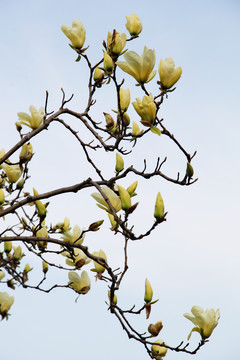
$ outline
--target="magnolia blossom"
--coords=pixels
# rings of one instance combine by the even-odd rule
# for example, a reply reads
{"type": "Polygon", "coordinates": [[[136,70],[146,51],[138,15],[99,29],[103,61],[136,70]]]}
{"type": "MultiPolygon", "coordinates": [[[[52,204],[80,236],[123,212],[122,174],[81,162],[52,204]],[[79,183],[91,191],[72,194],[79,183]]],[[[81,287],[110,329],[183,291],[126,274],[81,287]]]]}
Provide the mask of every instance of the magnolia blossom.
{"type": "Polygon", "coordinates": [[[113,34],[110,32],[108,32],[107,41],[107,52],[111,55],[119,56],[126,44],[126,34],[124,33],[120,35],[120,33],[116,31],[114,31],[113,34]]]}
{"type": "Polygon", "coordinates": [[[84,265],[89,264],[87,263],[91,262],[91,259],[86,256],[84,252],[80,249],[75,248],[74,251],[74,253],[71,257],[71,254],[69,252],[65,251],[62,253],[62,255],[67,257],[66,262],[67,265],[77,267],[75,268],[80,268],[84,265]]]}
{"type": "Polygon", "coordinates": [[[164,89],[169,89],[180,79],[182,72],[181,66],[175,69],[175,65],[174,60],[170,57],[169,57],[164,60],[161,59],[160,62],[158,70],[159,72],[160,80],[164,89]]]}
{"type": "Polygon", "coordinates": [[[126,27],[129,32],[131,36],[136,36],[140,34],[142,30],[142,24],[139,18],[136,14],[134,14],[126,16],[127,21],[126,26],[126,27]]]}
{"type": "Polygon", "coordinates": [[[83,232],[78,225],[75,225],[72,232],[68,231],[63,233],[64,234],[60,237],[65,241],[71,242],[77,244],[82,244],[85,236],[85,232],[83,235],[82,232],[83,232]]]}
{"type": "Polygon", "coordinates": [[[8,165],[10,164],[3,163],[1,166],[2,168],[5,172],[10,183],[14,183],[18,181],[22,174],[22,172],[20,166],[18,164],[12,165],[8,165]]]}
{"type": "Polygon", "coordinates": [[[191,310],[192,314],[188,313],[185,313],[184,316],[185,317],[191,321],[192,321],[194,325],[196,325],[191,331],[188,337],[188,341],[190,338],[193,331],[199,332],[203,340],[204,340],[209,337],[212,333],[214,329],[218,324],[218,321],[220,317],[220,312],[218,308],[216,311],[213,309],[207,309],[204,311],[201,307],[197,306],[193,306],[191,310]]]}
{"type": "MultiPolygon", "coordinates": [[[[117,194],[112,190],[108,187],[104,185],[103,187],[102,185],[102,190],[105,194],[113,207],[115,210],[117,212],[121,210],[121,201],[117,194]]],[[[111,211],[107,203],[101,194],[97,192],[93,193],[90,195],[98,202],[97,206],[104,210],[108,212],[112,212],[111,211]]]]}
{"type": "Polygon", "coordinates": [[[68,276],[70,281],[68,283],[75,291],[81,294],[86,294],[90,289],[91,284],[90,279],[86,271],[84,271],[81,273],[81,277],[75,272],[69,272],[68,276]]]}
{"type": "Polygon", "coordinates": [[[159,339],[155,341],[151,348],[152,353],[153,357],[157,360],[161,360],[163,356],[164,357],[165,356],[167,352],[167,348],[163,346],[156,345],[154,344],[158,344],[162,345],[165,344],[162,339],[159,339]]]}
{"type": "MultiPolygon", "coordinates": [[[[95,268],[91,270],[101,274],[105,271],[105,269],[102,265],[98,264],[95,260],[94,262],[93,260],[95,268]]],[[[107,258],[105,253],[101,248],[100,251],[96,251],[92,254],[95,256],[102,258],[107,262],[107,258]]]]}
{"type": "Polygon", "coordinates": [[[66,36],[68,37],[71,42],[73,47],[77,49],[81,49],[85,41],[86,37],[86,32],[84,27],[82,23],[77,19],[74,19],[72,23],[72,28],[69,26],[65,24],[61,26],[61,29],[66,36]]]}
{"type": "Polygon", "coordinates": [[[155,51],[150,49],[148,49],[145,45],[143,52],[143,53],[140,57],[136,52],[132,51],[129,51],[124,54],[124,59],[125,57],[126,62],[119,61],[115,63],[122,69],[122,70],[135,78],[140,84],[146,83],[153,79],[156,73],[153,69],[155,65],[155,51]]]}
{"type": "Polygon", "coordinates": [[[12,305],[14,301],[14,297],[9,296],[7,292],[0,292],[0,313],[3,315],[7,314],[12,305]]]}
{"type": "Polygon", "coordinates": [[[134,102],[131,104],[135,107],[134,108],[138,114],[141,118],[143,122],[146,122],[150,124],[154,123],[156,116],[156,107],[152,94],[148,95],[150,96],[143,96],[143,99],[136,98],[136,102],[134,102]]]}
{"type": "Polygon", "coordinates": [[[35,129],[42,125],[44,116],[44,110],[42,106],[39,110],[38,112],[36,108],[36,107],[32,105],[29,108],[31,115],[31,116],[26,113],[22,112],[20,112],[17,114],[19,118],[21,124],[25,125],[33,129],[35,129]]]}

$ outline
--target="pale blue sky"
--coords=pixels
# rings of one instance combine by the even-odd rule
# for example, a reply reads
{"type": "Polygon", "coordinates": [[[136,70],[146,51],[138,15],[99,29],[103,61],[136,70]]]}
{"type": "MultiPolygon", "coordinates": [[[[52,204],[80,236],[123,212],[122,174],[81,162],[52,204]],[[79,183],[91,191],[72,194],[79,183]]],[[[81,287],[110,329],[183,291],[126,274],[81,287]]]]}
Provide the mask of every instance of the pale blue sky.
{"type": "MultiPolygon", "coordinates": [[[[119,304],[129,307],[135,304],[141,305],[145,276],[151,281],[155,297],[160,299],[153,309],[149,322],[164,321],[161,337],[170,345],[176,345],[186,339],[192,324],[181,315],[196,305],[215,309],[220,308],[221,318],[207,345],[195,356],[193,360],[238,360],[238,334],[240,292],[239,185],[240,176],[239,163],[239,77],[240,1],[134,1],[109,2],[91,1],[16,1],[0,0],[1,31],[0,36],[1,58],[0,76],[1,116],[1,137],[0,148],[8,149],[18,139],[14,124],[19,111],[27,112],[31,103],[38,108],[44,104],[45,90],[49,90],[49,107],[56,110],[61,100],[61,86],[69,94],[74,93],[73,107],[81,110],[85,100],[86,68],[83,62],[75,63],[75,56],[60,28],[63,23],[69,24],[77,17],[86,27],[88,51],[93,63],[102,56],[102,41],[114,27],[120,32],[125,32],[125,16],[136,12],[142,21],[143,31],[139,38],[128,47],[140,53],[145,45],[156,50],[156,69],[161,58],[172,57],[184,71],[176,90],[163,105],[161,115],[169,128],[190,152],[199,151],[192,165],[199,180],[193,187],[181,188],[157,179],[148,186],[146,182],[140,182],[138,194],[143,194],[135,220],[141,230],[150,223],[156,194],[161,191],[168,213],[168,221],[148,239],[130,246],[130,270],[119,296],[119,304]]],[[[116,320],[106,311],[106,290],[103,284],[92,281],[92,290],[75,304],[75,294],[69,291],[57,291],[49,295],[18,289],[14,291],[15,300],[10,320],[1,322],[2,360],[54,359],[63,360],[67,358],[118,360],[125,358],[143,360],[148,358],[142,347],[126,337],[116,320]]],[[[30,184],[41,192],[63,185],[73,184],[84,178],[86,169],[83,165],[75,143],[55,124],[50,130],[32,142],[36,153],[31,165],[32,173],[30,184]]],[[[82,226],[105,216],[89,197],[90,192],[53,201],[49,213],[49,221],[58,222],[68,215],[73,225],[77,223],[82,226]]],[[[185,167],[185,161],[166,140],[151,134],[126,162],[141,167],[144,156],[153,167],[156,146],[161,157],[168,155],[166,169],[172,174],[185,167]]],[[[102,232],[85,240],[92,250],[105,249],[113,266],[120,265],[119,252],[122,242],[108,235],[107,217],[102,232]]],[[[111,85],[99,97],[94,114],[102,120],[102,111],[109,112],[116,105],[111,85]]],[[[125,87],[131,87],[132,100],[143,95],[131,79],[126,78],[125,87]]],[[[194,357],[168,352],[167,360],[188,360],[194,357]]],[[[97,158],[107,174],[112,174],[114,168],[97,158]]],[[[142,316],[135,321],[141,329],[146,329],[148,323],[142,316]]],[[[67,277],[53,274],[53,281],[65,282],[67,277]]],[[[150,91],[156,91],[156,85],[154,80],[147,85],[150,91]]],[[[194,345],[199,340],[198,333],[191,338],[194,345]]],[[[110,155],[107,162],[114,165],[114,157],[110,155]]],[[[132,109],[131,116],[138,119],[132,109]]]]}

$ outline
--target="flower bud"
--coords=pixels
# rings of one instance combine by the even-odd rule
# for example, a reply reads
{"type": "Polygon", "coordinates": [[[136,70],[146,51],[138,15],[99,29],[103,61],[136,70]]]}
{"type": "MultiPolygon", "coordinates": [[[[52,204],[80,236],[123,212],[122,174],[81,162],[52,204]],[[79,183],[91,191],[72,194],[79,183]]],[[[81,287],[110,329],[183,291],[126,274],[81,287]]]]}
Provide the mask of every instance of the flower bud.
{"type": "MultiPolygon", "coordinates": [[[[47,216],[46,215],[47,211],[45,205],[39,200],[37,200],[34,202],[38,213],[38,216],[43,218],[47,216]]],[[[34,196],[37,196],[38,194],[38,193],[35,188],[33,188],[34,196]]]]}
{"type": "Polygon", "coordinates": [[[140,129],[137,123],[133,122],[132,131],[132,135],[139,135],[140,131],[140,129]]]}
{"type": "Polygon", "coordinates": [[[14,251],[13,256],[16,260],[20,260],[22,257],[23,256],[21,246],[17,246],[19,247],[14,247],[14,251]]]}
{"type": "Polygon", "coordinates": [[[5,276],[5,272],[2,270],[0,270],[0,282],[5,276]]]}
{"type": "Polygon", "coordinates": [[[108,32],[107,41],[107,53],[115,58],[117,58],[121,53],[126,44],[126,34],[124,33],[120,35],[120,33],[115,30],[114,29],[113,34],[110,32],[108,32]]]}
{"type": "Polygon", "coordinates": [[[127,190],[122,187],[123,186],[117,185],[118,187],[119,194],[121,202],[121,205],[122,209],[126,211],[127,210],[131,207],[131,198],[127,190]]]}
{"type": "Polygon", "coordinates": [[[99,67],[96,67],[94,71],[93,78],[95,82],[102,79],[103,78],[103,74],[99,67]]]}
{"type": "Polygon", "coordinates": [[[24,270],[25,273],[27,273],[31,271],[32,269],[32,267],[31,269],[29,264],[26,264],[24,270]]]}
{"type": "Polygon", "coordinates": [[[138,181],[136,181],[130,185],[127,189],[128,193],[129,193],[130,197],[133,197],[137,195],[135,192],[136,189],[138,184],[138,181]]]}
{"type": "Polygon", "coordinates": [[[107,73],[105,74],[109,74],[108,75],[112,73],[114,65],[112,58],[105,52],[104,53],[104,61],[103,63],[105,72],[107,73]]]}
{"type": "MultiPolygon", "coordinates": [[[[115,293],[114,292],[113,302],[116,306],[117,303],[117,297],[115,293]]],[[[111,293],[109,289],[108,291],[108,296],[110,302],[111,300],[111,293]]]]}
{"type": "Polygon", "coordinates": [[[24,178],[23,178],[19,180],[16,187],[18,188],[16,189],[22,189],[24,184],[24,178]]]}
{"type": "Polygon", "coordinates": [[[145,282],[145,291],[144,300],[146,303],[150,303],[152,300],[153,295],[153,291],[150,283],[148,279],[146,277],[145,282]]]}
{"type": "Polygon", "coordinates": [[[158,340],[157,339],[153,345],[152,345],[151,349],[153,357],[157,360],[161,360],[163,356],[164,357],[165,356],[167,352],[167,348],[166,347],[157,345],[157,344],[164,345],[164,344],[163,340],[159,339],[158,340]]]}
{"type": "Polygon", "coordinates": [[[118,225],[114,218],[114,216],[112,214],[108,213],[108,215],[111,225],[112,225],[111,230],[113,231],[117,229],[118,225]]]}
{"type": "Polygon", "coordinates": [[[17,163],[16,165],[2,164],[2,167],[6,173],[8,179],[10,183],[15,183],[21,176],[22,172],[19,165],[17,163]]]}
{"type": "Polygon", "coordinates": [[[192,165],[188,162],[187,161],[187,166],[186,173],[187,177],[192,178],[192,177],[194,173],[194,171],[192,165]]]}
{"type": "Polygon", "coordinates": [[[126,127],[130,124],[130,119],[129,115],[125,112],[123,114],[123,122],[126,127]]]}
{"type": "Polygon", "coordinates": [[[160,191],[157,195],[155,206],[154,217],[157,219],[163,218],[164,216],[164,205],[163,200],[161,196],[160,191]]]}
{"type": "MultiPolygon", "coordinates": [[[[101,278],[101,274],[105,271],[105,267],[104,267],[96,262],[97,261],[93,261],[94,263],[95,268],[91,270],[98,273],[99,277],[100,278],[101,278]]],[[[107,258],[105,252],[102,250],[98,251],[95,251],[93,254],[93,255],[104,259],[107,264],[107,258]]]]}
{"type": "Polygon", "coordinates": [[[12,305],[14,301],[14,297],[10,297],[7,292],[0,292],[0,312],[3,318],[6,316],[12,305]]]}
{"type": "Polygon", "coordinates": [[[93,231],[98,231],[101,225],[103,224],[104,220],[100,220],[98,221],[97,221],[91,224],[90,225],[88,229],[88,230],[93,231]]]}
{"type": "Polygon", "coordinates": [[[48,271],[48,264],[44,261],[42,261],[42,269],[44,274],[46,274],[48,271]]]}
{"type": "Polygon", "coordinates": [[[141,22],[139,18],[136,14],[134,14],[126,16],[127,21],[126,26],[127,29],[132,37],[138,36],[141,32],[142,30],[142,26],[141,22]]]}
{"type": "Polygon", "coordinates": [[[106,113],[103,112],[103,113],[105,117],[107,130],[108,128],[109,130],[113,128],[114,126],[114,120],[110,114],[106,113]]]}
{"type": "Polygon", "coordinates": [[[116,153],[116,164],[115,169],[117,173],[121,172],[124,168],[124,161],[123,159],[119,153],[116,153]]]}
{"type": "Polygon", "coordinates": [[[29,154],[28,153],[28,146],[25,142],[22,147],[22,149],[19,156],[20,160],[24,162],[25,161],[27,160],[29,154]]]}
{"type": "Polygon", "coordinates": [[[4,250],[6,253],[10,253],[12,249],[12,242],[11,241],[8,241],[4,242],[4,250]]]}
{"type": "Polygon", "coordinates": [[[5,201],[5,195],[3,189],[0,188],[0,205],[3,205],[5,201]]]}
{"type": "Polygon", "coordinates": [[[157,336],[163,327],[162,322],[163,321],[160,321],[154,324],[150,324],[148,328],[148,332],[153,336],[157,336]]]}
{"type": "Polygon", "coordinates": [[[129,106],[130,102],[130,91],[131,90],[127,89],[120,88],[119,94],[120,98],[120,107],[122,112],[126,112],[129,106]]]}

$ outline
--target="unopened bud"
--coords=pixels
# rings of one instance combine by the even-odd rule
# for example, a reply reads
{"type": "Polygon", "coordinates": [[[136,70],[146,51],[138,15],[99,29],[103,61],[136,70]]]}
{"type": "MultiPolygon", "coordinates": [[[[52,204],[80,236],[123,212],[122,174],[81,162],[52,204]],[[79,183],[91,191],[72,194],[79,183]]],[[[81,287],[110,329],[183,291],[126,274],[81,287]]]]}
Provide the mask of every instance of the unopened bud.
{"type": "Polygon", "coordinates": [[[124,161],[120,154],[118,153],[116,153],[116,164],[115,169],[117,173],[118,173],[124,169],[124,161]]]}
{"type": "Polygon", "coordinates": [[[23,178],[19,180],[17,184],[17,189],[22,189],[24,184],[24,178],[23,178]]]}
{"type": "Polygon", "coordinates": [[[131,198],[127,190],[122,187],[123,186],[117,185],[118,187],[119,194],[121,202],[121,206],[123,210],[128,210],[131,206],[131,198]]]}
{"type": "Polygon", "coordinates": [[[138,181],[136,181],[130,185],[127,189],[128,192],[131,197],[133,197],[137,195],[135,192],[136,189],[138,184],[138,181]]]}
{"type": "Polygon", "coordinates": [[[148,279],[146,277],[145,282],[145,291],[144,300],[146,303],[150,303],[152,300],[153,295],[153,291],[150,283],[148,279]]]}
{"type": "Polygon", "coordinates": [[[105,52],[104,53],[104,61],[103,66],[104,64],[104,69],[107,74],[111,74],[113,69],[114,65],[112,58],[105,52]]]}
{"type": "Polygon", "coordinates": [[[7,253],[11,252],[12,248],[12,242],[11,241],[8,241],[4,242],[4,251],[7,253]]]}
{"type": "Polygon", "coordinates": [[[107,113],[103,113],[105,117],[106,123],[107,130],[108,128],[109,130],[113,128],[114,126],[114,120],[111,115],[107,113]]]}
{"type": "Polygon", "coordinates": [[[42,261],[42,269],[44,274],[46,274],[48,271],[48,264],[44,261],[42,261]]]}
{"type": "Polygon", "coordinates": [[[96,67],[94,71],[93,78],[95,82],[102,79],[103,78],[103,74],[99,67],[96,67]]]}
{"type": "MultiPolygon", "coordinates": [[[[117,303],[117,297],[115,293],[114,292],[113,302],[116,306],[117,303]]],[[[109,301],[111,301],[111,293],[109,289],[108,294],[109,301]]]]}
{"type": "Polygon", "coordinates": [[[3,189],[0,188],[0,205],[3,205],[5,201],[5,195],[3,189]]]}
{"type": "Polygon", "coordinates": [[[157,219],[163,218],[164,216],[164,203],[160,193],[160,191],[157,195],[155,206],[154,217],[157,219]]]}
{"type": "Polygon", "coordinates": [[[187,177],[191,178],[193,176],[194,172],[194,170],[192,166],[188,161],[187,164],[186,173],[187,177]]]}

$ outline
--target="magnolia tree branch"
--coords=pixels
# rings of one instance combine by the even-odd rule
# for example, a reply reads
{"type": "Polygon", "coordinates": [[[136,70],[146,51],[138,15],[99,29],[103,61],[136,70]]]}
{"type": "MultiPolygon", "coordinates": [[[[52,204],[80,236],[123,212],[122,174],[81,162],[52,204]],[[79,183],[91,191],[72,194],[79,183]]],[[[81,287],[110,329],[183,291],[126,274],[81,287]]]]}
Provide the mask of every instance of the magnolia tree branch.
{"type": "MultiPolygon", "coordinates": [[[[3,227],[0,232],[0,267],[8,273],[8,279],[4,280],[4,273],[0,271],[0,281],[14,291],[16,285],[48,293],[57,288],[68,288],[79,294],[87,294],[91,287],[90,279],[85,269],[88,263],[93,262],[96,278],[108,291],[108,309],[118,320],[128,337],[141,343],[151,358],[159,359],[165,356],[167,350],[195,354],[206,342],[209,335],[204,333],[205,329],[200,326],[192,330],[200,333],[202,340],[194,350],[188,350],[189,343],[182,342],[174,347],[154,339],[163,327],[161,321],[148,326],[148,332],[140,332],[135,328],[134,319],[145,311],[148,319],[152,307],[158,300],[152,301],[153,291],[147,278],[145,282],[144,303],[137,310],[133,304],[126,310],[121,308],[117,299],[117,293],[130,270],[128,248],[129,241],[139,241],[157,231],[158,226],[167,220],[167,214],[161,194],[157,194],[154,210],[154,218],[146,231],[139,234],[136,229],[138,224],[130,224],[132,213],[138,210],[141,199],[132,204],[132,200],[136,195],[137,180],[126,189],[121,184],[122,179],[128,179],[132,174],[139,180],[144,179],[150,182],[154,178],[159,177],[168,182],[182,186],[189,186],[197,181],[191,163],[197,151],[191,155],[157,115],[165,99],[176,89],[175,84],[181,77],[181,68],[175,69],[173,60],[169,58],[159,64],[159,89],[154,96],[144,85],[154,78],[155,52],[145,47],[142,56],[130,51],[125,54],[124,47],[127,41],[131,41],[137,38],[141,31],[141,23],[136,15],[130,15],[128,21],[133,22],[135,31],[126,23],[131,38],[127,39],[125,34],[120,35],[116,30],[108,34],[107,43],[103,41],[104,55],[94,66],[86,53],[88,48],[83,48],[85,37],[85,29],[79,21],[75,20],[73,29],[63,24],[62,29],[72,42],[71,47],[77,54],[77,61],[84,60],[89,71],[87,89],[88,97],[80,112],[70,108],[73,95],[67,97],[63,89],[59,109],[49,113],[48,106],[49,95],[46,91],[45,106],[38,111],[34,106],[30,107],[31,116],[25,113],[18,113],[19,121],[15,123],[21,139],[7,151],[0,150],[0,220],[3,227]],[[30,141],[50,127],[53,122],[71,134],[84,154],[83,161],[92,169],[96,178],[86,177],[83,181],[64,187],[52,189],[42,193],[27,188],[30,170],[30,163],[34,153],[30,141]],[[103,213],[109,217],[111,236],[118,235],[124,238],[123,252],[123,262],[121,267],[110,266],[111,261],[102,250],[92,251],[83,243],[85,236],[90,232],[98,232],[104,220],[99,220],[81,230],[77,224],[72,229],[68,218],[54,225],[51,224],[50,215],[47,211],[48,204],[57,196],[73,193],[77,193],[90,188],[96,190],[92,195],[103,213]],[[168,156],[160,157],[156,154],[154,169],[150,169],[146,159],[142,159],[143,167],[139,169],[133,165],[125,167],[124,160],[130,153],[137,154],[136,143],[141,143],[144,136],[165,136],[176,145],[176,150],[184,155],[186,168],[184,172],[178,171],[173,178],[163,171],[168,156]],[[132,122],[127,113],[130,102],[130,90],[123,87],[129,79],[118,76],[118,67],[137,81],[138,89],[143,95],[142,101],[139,97],[132,104],[139,118],[140,127],[136,121],[132,122]],[[112,115],[108,113],[108,103],[104,104],[96,120],[90,113],[93,107],[98,104],[98,95],[106,86],[110,86],[117,105],[112,115]],[[42,265],[41,279],[34,284],[29,280],[32,269],[28,263],[23,269],[22,258],[28,258],[31,253],[42,265]],[[116,161],[112,176],[107,176],[105,170],[97,161],[96,152],[107,158],[108,153],[116,152],[116,161]],[[49,268],[55,271],[68,272],[69,281],[64,284],[53,284],[46,286],[49,268]],[[10,157],[14,154],[19,155],[19,161],[12,163],[10,157]],[[77,125],[72,126],[71,119],[78,119],[77,125]],[[23,132],[26,126],[31,129],[27,134],[23,132]],[[126,63],[119,60],[123,54],[126,63]],[[77,27],[77,34],[71,35],[77,27]],[[52,256],[58,257],[58,263],[52,256]],[[42,200],[50,201],[44,204],[42,200]]],[[[0,314],[4,320],[8,316],[13,300],[5,299],[9,305],[7,310],[2,308],[1,291],[0,293],[0,314]]],[[[213,329],[217,324],[218,313],[213,312],[210,325],[206,324],[207,329],[213,329]]]]}

